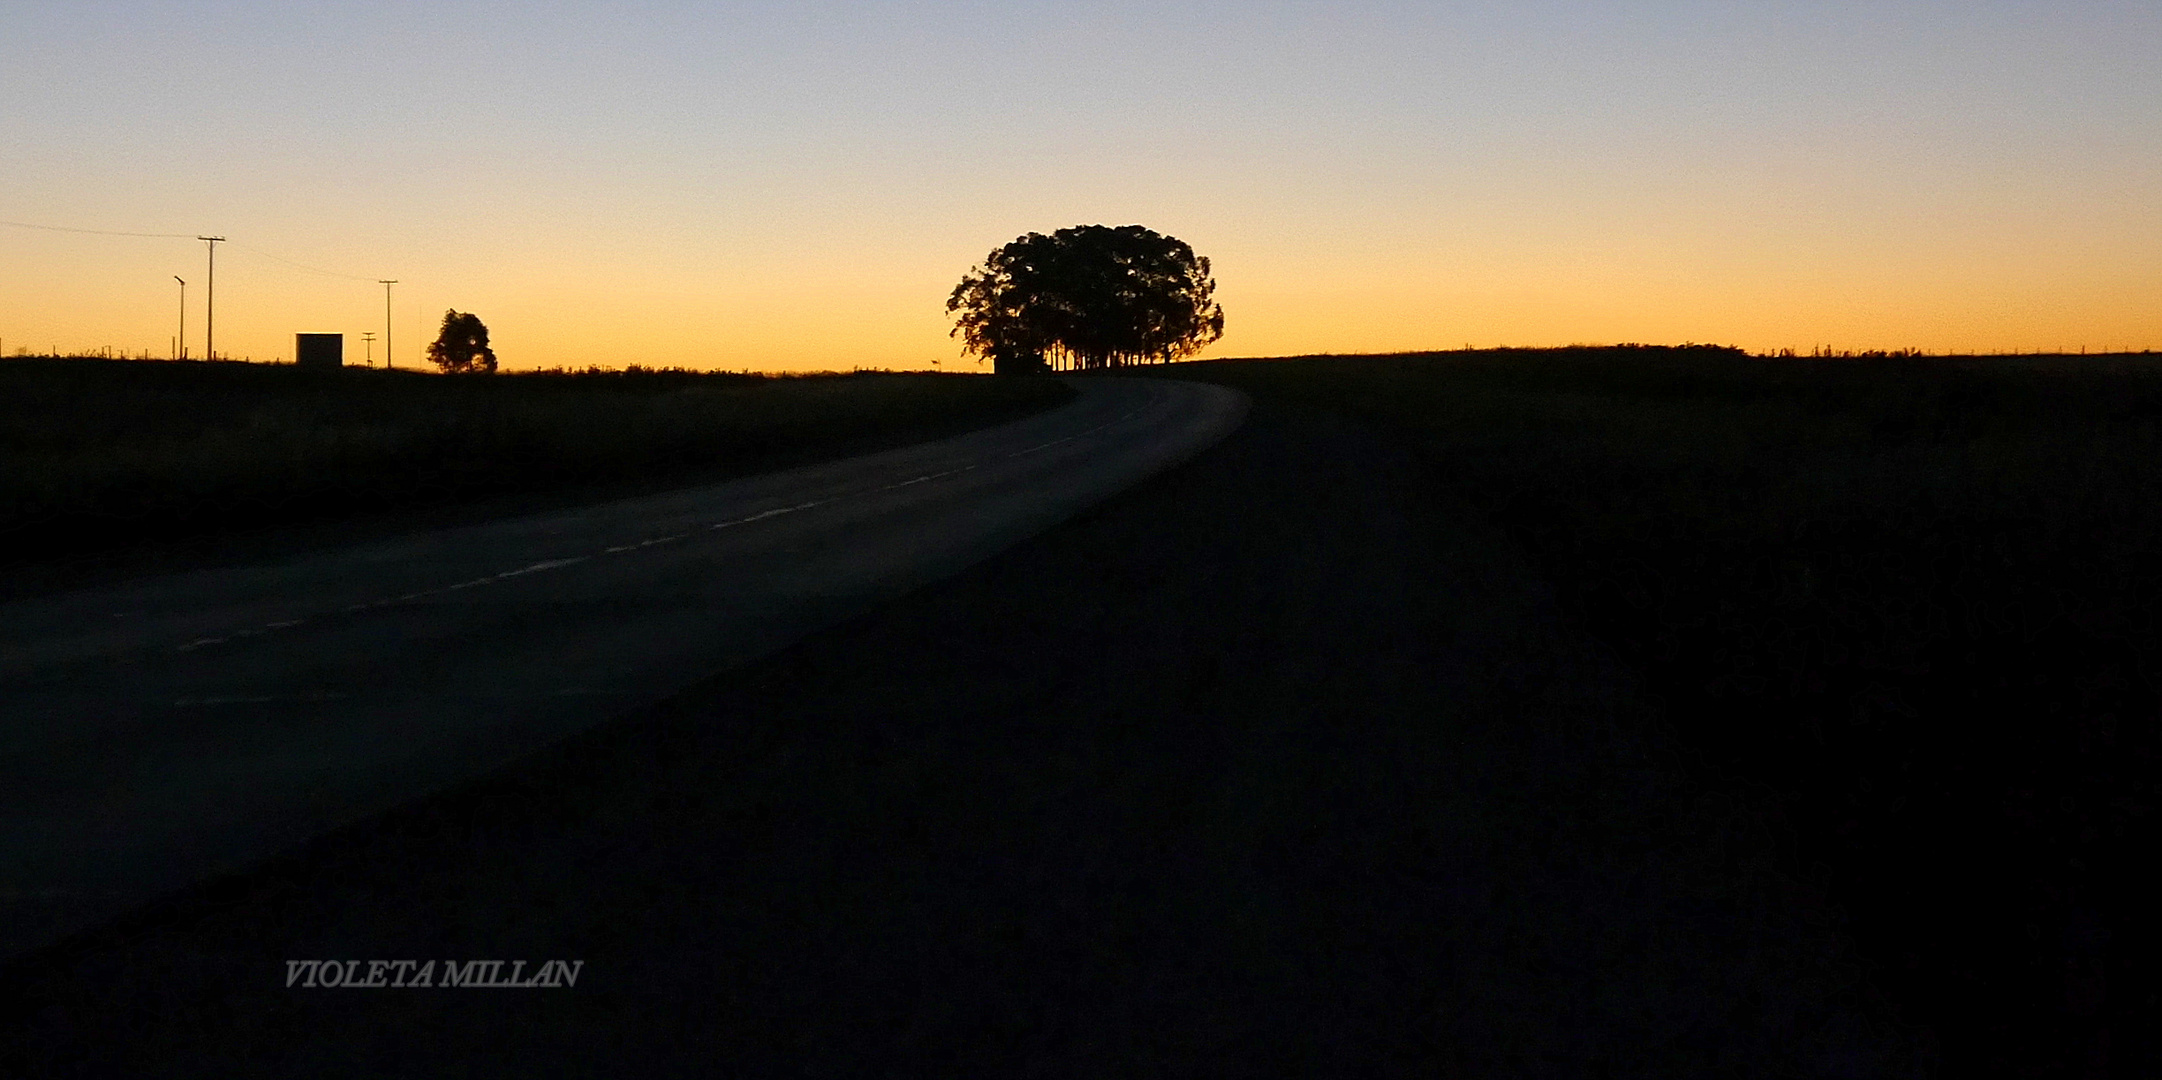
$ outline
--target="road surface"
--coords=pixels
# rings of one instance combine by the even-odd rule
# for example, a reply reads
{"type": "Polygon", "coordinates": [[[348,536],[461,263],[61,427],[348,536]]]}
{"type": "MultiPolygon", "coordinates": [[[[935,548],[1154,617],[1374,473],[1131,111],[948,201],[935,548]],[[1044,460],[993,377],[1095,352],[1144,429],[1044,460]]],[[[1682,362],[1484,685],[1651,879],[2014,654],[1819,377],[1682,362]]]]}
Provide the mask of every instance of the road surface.
{"type": "Polygon", "coordinates": [[[1078,379],[1078,399],[1051,412],[937,442],[728,483],[314,552],[260,565],[201,570],[0,605],[0,958],[21,954],[155,897],[463,779],[750,660],[978,561],[1216,442],[1242,422],[1247,400],[1226,388],[1161,380],[1078,379]]]}

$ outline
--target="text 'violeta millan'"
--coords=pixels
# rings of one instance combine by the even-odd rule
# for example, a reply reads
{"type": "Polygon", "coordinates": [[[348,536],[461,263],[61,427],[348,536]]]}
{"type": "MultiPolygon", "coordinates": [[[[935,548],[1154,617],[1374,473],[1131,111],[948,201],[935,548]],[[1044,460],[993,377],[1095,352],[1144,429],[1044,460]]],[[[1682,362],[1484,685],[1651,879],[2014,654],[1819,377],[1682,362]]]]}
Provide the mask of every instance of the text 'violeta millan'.
{"type": "Polygon", "coordinates": [[[574,987],[585,961],[553,960],[539,962],[488,960],[438,961],[398,960],[286,960],[286,987],[291,988],[565,988],[574,987]]]}

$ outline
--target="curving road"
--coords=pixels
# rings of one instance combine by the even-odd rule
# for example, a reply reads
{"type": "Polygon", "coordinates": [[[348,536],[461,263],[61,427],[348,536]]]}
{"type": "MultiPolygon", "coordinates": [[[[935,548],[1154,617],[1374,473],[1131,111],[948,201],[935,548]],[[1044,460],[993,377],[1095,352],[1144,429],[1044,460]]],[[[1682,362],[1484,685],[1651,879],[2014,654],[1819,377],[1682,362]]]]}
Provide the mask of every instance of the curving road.
{"type": "Polygon", "coordinates": [[[1077,379],[1077,400],[1051,412],[938,442],[717,485],[311,553],[263,565],[199,571],[0,605],[0,957],[17,955],[147,900],[459,780],[744,662],[982,559],[1216,442],[1242,422],[1248,402],[1227,388],[1159,380],[1077,379]]]}

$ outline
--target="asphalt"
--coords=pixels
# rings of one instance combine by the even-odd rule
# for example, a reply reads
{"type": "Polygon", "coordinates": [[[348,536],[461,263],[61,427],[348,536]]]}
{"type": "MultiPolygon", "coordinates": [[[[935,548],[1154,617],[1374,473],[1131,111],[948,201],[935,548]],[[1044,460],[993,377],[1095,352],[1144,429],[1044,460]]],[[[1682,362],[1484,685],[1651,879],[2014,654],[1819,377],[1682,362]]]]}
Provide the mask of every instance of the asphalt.
{"type": "Polygon", "coordinates": [[[212,875],[237,869],[339,826],[482,773],[585,728],[649,704],[984,558],[1210,444],[1237,425],[1246,405],[1236,392],[1196,384],[1092,378],[1068,406],[955,438],[711,486],[288,554],[277,560],[125,581],[0,605],[0,958],[20,954],[212,875]]]}
{"type": "Polygon", "coordinates": [[[1698,778],[1626,671],[1563,622],[1547,589],[1499,536],[1381,436],[1325,415],[1265,404],[1214,448],[1020,544],[651,706],[27,957],[7,968],[0,1000],[0,1072],[61,1076],[1908,1076],[1928,1073],[1929,1047],[1882,1004],[1832,913],[1798,890],[1749,798],[1698,778]],[[574,986],[341,988],[292,984],[296,961],[374,961],[524,961],[580,964],[574,986]]]}

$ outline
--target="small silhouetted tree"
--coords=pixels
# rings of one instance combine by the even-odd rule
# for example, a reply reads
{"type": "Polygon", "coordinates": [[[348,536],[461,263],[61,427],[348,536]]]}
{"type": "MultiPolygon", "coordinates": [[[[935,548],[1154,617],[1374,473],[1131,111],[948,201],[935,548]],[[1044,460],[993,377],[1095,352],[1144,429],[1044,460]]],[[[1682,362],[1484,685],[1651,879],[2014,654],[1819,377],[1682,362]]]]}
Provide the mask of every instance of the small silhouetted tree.
{"type": "Polygon", "coordinates": [[[965,351],[991,360],[998,373],[1022,373],[1054,369],[1102,369],[1185,358],[1221,337],[1225,315],[1215,300],[1209,261],[1183,242],[1137,225],[1111,227],[1091,225],[1062,229],[1050,235],[1029,233],[998,249],[962,279],[946,303],[965,351]]]}
{"type": "Polygon", "coordinates": [[[437,340],[428,346],[427,358],[446,373],[493,373],[497,366],[497,359],[489,344],[489,331],[476,315],[449,310],[446,314],[437,340]]]}

